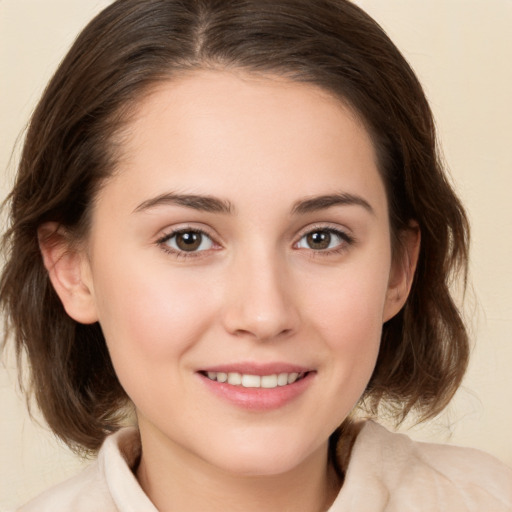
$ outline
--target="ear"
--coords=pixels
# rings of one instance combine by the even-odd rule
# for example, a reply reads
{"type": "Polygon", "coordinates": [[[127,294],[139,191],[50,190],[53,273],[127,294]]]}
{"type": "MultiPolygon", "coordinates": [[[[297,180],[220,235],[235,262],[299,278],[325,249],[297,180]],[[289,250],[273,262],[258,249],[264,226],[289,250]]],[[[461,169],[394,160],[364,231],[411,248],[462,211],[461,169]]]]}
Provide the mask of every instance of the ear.
{"type": "Polygon", "coordinates": [[[76,321],[85,324],[95,323],[98,319],[95,306],[94,295],[92,294],[89,263],[83,251],[73,244],[69,235],[58,223],[48,222],[39,227],[38,232],[39,247],[51,282],[62,303],[67,314],[76,321]]]}
{"type": "Polygon", "coordinates": [[[414,222],[410,224],[408,228],[404,230],[400,233],[400,241],[391,268],[388,284],[387,294],[383,317],[383,323],[390,319],[398,313],[404,305],[408,297],[412,284],[418,260],[420,250],[421,236],[420,230],[418,224],[414,222]]]}

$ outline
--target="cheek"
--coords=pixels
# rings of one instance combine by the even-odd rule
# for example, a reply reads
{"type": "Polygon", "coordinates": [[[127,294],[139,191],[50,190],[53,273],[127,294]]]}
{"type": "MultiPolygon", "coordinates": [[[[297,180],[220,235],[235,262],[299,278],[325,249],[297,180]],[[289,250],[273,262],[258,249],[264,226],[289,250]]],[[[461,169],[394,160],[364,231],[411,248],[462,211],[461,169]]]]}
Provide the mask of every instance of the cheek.
{"type": "Polygon", "coordinates": [[[358,266],[348,266],[329,276],[320,282],[313,279],[305,283],[303,296],[307,297],[307,308],[320,325],[332,332],[333,335],[338,334],[340,338],[345,338],[345,334],[355,334],[359,332],[380,333],[387,296],[389,271],[385,264],[376,266],[362,264],[358,266]]]}
{"type": "Polygon", "coordinates": [[[340,302],[348,302],[349,307],[344,307],[339,304],[327,304],[323,314],[331,319],[324,324],[324,338],[327,342],[332,356],[336,361],[336,366],[344,380],[353,384],[356,388],[365,387],[372,373],[379,351],[382,328],[380,304],[376,304],[374,308],[365,300],[360,301],[353,296],[340,297],[340,302]]]}
{"type": "MultiPolygon", "coordinates": [[[[189,356],[208,328],[213,314],[214,307],[208,294],[194,289],[189,280],[166,274],[155,268],[155,273],[133,269],[132,273],[110,273],[108,279],[102,280],[101,295],[101,316],[100,321],[115,371],[122,386],[139,410],[160,410],[169,400],[168,389],[186,389],[182,381],[189,356]]],[[[180,397],[173,396],[172,401],[180,405],[185,398],[185,393],[180,397]]]]}
{"type": "Polygon", "coordinates": [[[333,378],[341,378],[345,384],[353,383],[356,388],[364,388],[372,373],[379,351],[382,329],[384,311],[387,293],[388,269],[386,265],[365,265],[358,266],[349,266],[345,269],[340,269],[336,276],[332,276],[321,288],[312,282],[304,289],[308,291],[304,309],[310,312],[309,316],[312,332],[321,333],[333,362],[333,378]]]}
{"type": "Polygon", "coordinates": [[[123,273],[112,269],[103,274],[106,278],[101,280],[102,286],[97,290],[99,299],[100,322],[115,365],[123,360],[127,363],[147,360],[162,361],[172,355],[178,356],[189,348],[201,335],[207,327],[214,310],[214,295],[198,286],[198,279],[191,281],[185,273],[170,273],[167,269],[154,264],[151,272],[139,266],[123,267],[123,273]]]}

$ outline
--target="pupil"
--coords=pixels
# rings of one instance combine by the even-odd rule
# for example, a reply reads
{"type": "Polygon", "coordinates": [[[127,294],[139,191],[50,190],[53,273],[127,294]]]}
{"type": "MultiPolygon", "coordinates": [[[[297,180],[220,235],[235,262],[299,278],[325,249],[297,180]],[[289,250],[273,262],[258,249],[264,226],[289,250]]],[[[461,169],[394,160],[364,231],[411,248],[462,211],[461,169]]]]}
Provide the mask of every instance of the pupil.
{"type": "Polygon", "coordinates": [[[182,250],[187,251],[191,251],[195,250],[200,246],[202,239],[202,234],[195,232],[186,232],[176,235],[176,243],[178,247],[182,250]]]}
{"type": "Polygon", "coordinates": [[[319,231],[311,233],[307,236],[308,245],[313,249],[325,249],[329,247],[331,240],[331,234],[326,231],[319,231]]]}

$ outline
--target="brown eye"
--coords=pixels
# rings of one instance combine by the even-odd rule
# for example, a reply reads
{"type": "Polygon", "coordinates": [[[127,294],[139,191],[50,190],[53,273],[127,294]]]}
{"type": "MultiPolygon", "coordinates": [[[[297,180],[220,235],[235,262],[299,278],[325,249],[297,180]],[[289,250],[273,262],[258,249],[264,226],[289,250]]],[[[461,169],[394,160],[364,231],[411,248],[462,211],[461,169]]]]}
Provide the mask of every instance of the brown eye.
{"type": "Polygon", "coordinates": [[[319,250],[323,250],[329,248],[331,241],[332,236],[330,232],[326,231],[316,231],[306,235],[306,239],[308,247],[312,249],[319,250]]]}
{"type": "Polygon", "coordinates": [[[165,239],[162,242],[170,248],[177,252],[198,252],[207,250],[212,248],[213,243],[210,237],[201,231],[187,230],[185,231],[180,231],[176,232],[165,239]]]}
{"type": "Polygon", "coordinates": [[[180,233],[176,235],[176,244],[180,250],[187,251],[193,251],[197,250],[200,246],[202,241],[202,234],[197,232],[183,232],[185,233],[180,233]]]}
{"type": "Polygon", "coordinates": [[[353,240],[350,236],[343,232],[335,229],[327,228],[323,229],[317,229],[303,235],[296,245],[296,248],[303,249],[307,249],[317,251],[327,251],[334,249],[341,248],[352,243],[353,240]]]}

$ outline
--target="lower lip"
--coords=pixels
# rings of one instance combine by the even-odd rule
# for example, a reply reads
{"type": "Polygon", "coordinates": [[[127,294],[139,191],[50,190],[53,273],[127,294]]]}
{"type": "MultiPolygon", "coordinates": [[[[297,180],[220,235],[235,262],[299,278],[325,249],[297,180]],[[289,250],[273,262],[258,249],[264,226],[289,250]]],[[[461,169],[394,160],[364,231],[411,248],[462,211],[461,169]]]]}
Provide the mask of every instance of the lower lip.
{"type": "Polygon", "coordinates": [[[242,386],[236,386],[212,380],[198,372],[199,376],[209,390],[218,396],[238,407],[250,410],[260,411],[278,409],[291,402],[303,394],[312,382],[314,377],[314,372],[310,372],[301,379],[291,384],[284,386],[278,386],[274,388],[246,388],[242,386]]]}

